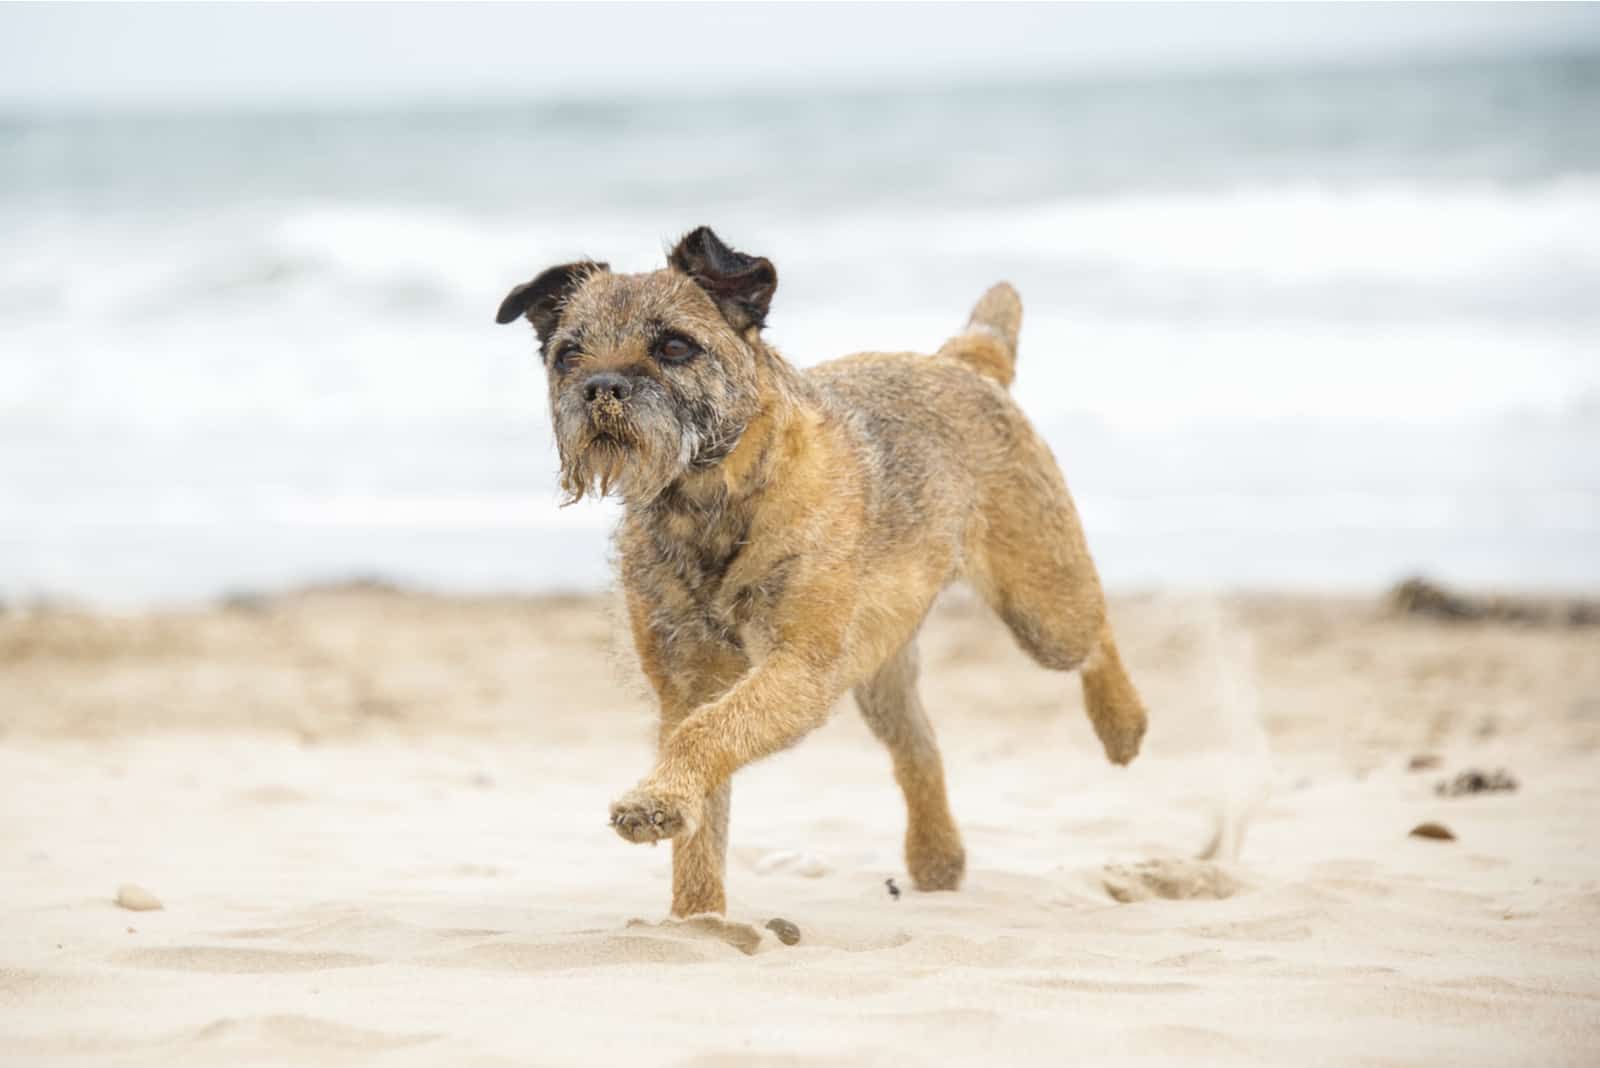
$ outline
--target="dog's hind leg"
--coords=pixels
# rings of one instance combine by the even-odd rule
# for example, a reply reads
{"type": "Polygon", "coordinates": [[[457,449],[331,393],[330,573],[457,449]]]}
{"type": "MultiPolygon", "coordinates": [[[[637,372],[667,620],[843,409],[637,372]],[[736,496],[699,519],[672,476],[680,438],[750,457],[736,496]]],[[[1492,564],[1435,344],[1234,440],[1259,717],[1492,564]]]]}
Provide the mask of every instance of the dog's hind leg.
{"type": "Polygon", "coordinates": [[[1080,670],[1087,713],[1110,761],[1125,765],[1137,755],[1146,727],[1146,711],[1123,665],[1107,618],[1102,589],[1073,504],[1049,450],[1033,431],[1019,420],[1010,448],[1015,451],[985,481],[980,517],[968,537],[966,575],[1008,626],[1020,646],[1042,666],[1063,671],[1080,670]]]}
{"type": "Polygon", "coordinates": [[[1121,660],[1109,622],[1102,621],[1094,647],[1080,669],[1081,683],[1088,715],[1109,759],[1118,764],[1130,763],[1137,754],[1147,726],[1146,710],[1121,660]]]}
{"type": "Polygon", "coordinates": [[[918,890],[956,890],[964,873],[965,855],[960,836],[950,813],[940,755],[931,724],[926,717],[916,687],[918,667],[914,642],[909,642],[870,678],[855,689],[855,697],[867,725],[891,753],[895,776],[905,798],[908,819],[905,840],[905,857],[909,873],[918,890]]]}

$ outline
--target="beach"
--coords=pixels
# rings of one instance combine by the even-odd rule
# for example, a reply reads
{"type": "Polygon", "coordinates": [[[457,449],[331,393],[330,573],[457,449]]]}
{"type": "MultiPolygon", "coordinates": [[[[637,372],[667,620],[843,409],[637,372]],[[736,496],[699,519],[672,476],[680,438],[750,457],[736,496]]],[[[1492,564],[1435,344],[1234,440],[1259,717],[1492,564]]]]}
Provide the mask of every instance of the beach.
{"type": "Polygon", "coordinates": [[[721,1065],[1600,1065],[1600,27],[1596,5],[902,6],[0,5],[0,500],[0,1065],[721,1065]],[[681,236],[703,225],[778,272],[762,342],[802,371],[855,351],[937,352],[993,284],[1014,284],[1025,308],[1012,396],[1060,464],[1109,600],[1119,649],[1151,712],[1143,754],[1128,768],[1109,766],[1084,714],[1078,679],[1035,666],[970,590],[947,591],[922,627],[920,679],[968,859],[959,893],[917,893],[902,860],[905,812],[889,761],[847,697],[811,738],[736,775],[724,917],[669,918],[671,849],[626,844],[608,825],[609,805],[651,770],[656,716],[615,597],[617,499],[562,503],[545,355],[529,322],[496,323],[506,292],[554,265],[601,260],[616,274],[658,271],[681,236]]]}
{"type": "Polygon", "coordinates": [[[607,803],[649,769],[653,715],[609,597],[438,597],[354,583],[192,607],[107,614],[61,604],[13,605],[0,619],[0,858],[0,1058],[15,1064],[747,1064],[1090,1063],[1591,1064],[1600,1053],[1600,804],[1600,659],[1594,627],[1438,620],[1398,615],[1378,597],[1128,595],[1111,602],[1125,657],[1152,711],[1144,754],[1127,770],[1106,765],[1083,715],[1075,679],[1036,668],[970,593],[948,593],[924,627],[922,695],[940,736],[969,873],[959,893],[914,892],[899,854],[904,812],[884,754],[847,700],[815,736],[736,777],[726,917],[668,920],[669,849],[626,845],[606,825],[607,803]],[[1485,790],[1439,793],[1475,769],[1485,790]],[[777,918],[799,930],[791,946],[766,925],[777,918]],[[1453,838],[1412,836],[1430,822],[1453,838]]]}

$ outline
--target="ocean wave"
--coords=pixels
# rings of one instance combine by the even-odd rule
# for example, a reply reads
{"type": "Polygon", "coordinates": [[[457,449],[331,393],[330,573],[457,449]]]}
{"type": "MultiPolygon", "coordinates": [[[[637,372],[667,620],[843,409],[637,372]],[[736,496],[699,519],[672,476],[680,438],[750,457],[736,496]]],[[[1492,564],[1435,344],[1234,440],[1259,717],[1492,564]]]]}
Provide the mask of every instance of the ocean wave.
{"type": "Polygon", "coordinates": [[[680,216],[625,207],[594,220],[533,213],[514,220],[439,207],[310,201],[251,207],[189,227],[151,229],[90,218],[63,225],[16,228],[9,263],[0,266],[0,305],[10,322],[61,316],[90,321],[208,314],[394,314],[473,323],[508,285],[547,264],[586,255],[610,260],[618,270],[660,267],[663,245],[693,223],[711,221],[736,241],[775,258],[784,274],[784,303],[813,315],[825,308],[897,307],[912,311],[942,307],[998,276],[1015,277],[1044,298],[1087,311],[1166,318],[1286,317],[1334,322],[1367,318],[1537,318],[1553,324],[1600,320],[1600,178],[1579,177],[1533,185],[1250,185],[1209,192],[1144,192],[965,210],[843,210],[797,218],[738,208],[721,217],[680,216]]]}
{"type": "Polygon", "coordinates": [[[1300,184],[1238,187],[1204,192],[1145,192],[1090,198],[1071,198],[999,212],[951,213],[929,228],[925,218],[843,218],[805,229],[809,243],[826,246],[845,231],[873,249],[922,250],[934,242],[946,255],[1089,259],[1193,275],[1236,274],[1294,279],[1364,277],[1398,282],[1463,280],[1490,271],[1519,272],[1549,260],[1586,273],[1600,269],[1600,179],[1587,176],[1534,185],[1300,184]]]}

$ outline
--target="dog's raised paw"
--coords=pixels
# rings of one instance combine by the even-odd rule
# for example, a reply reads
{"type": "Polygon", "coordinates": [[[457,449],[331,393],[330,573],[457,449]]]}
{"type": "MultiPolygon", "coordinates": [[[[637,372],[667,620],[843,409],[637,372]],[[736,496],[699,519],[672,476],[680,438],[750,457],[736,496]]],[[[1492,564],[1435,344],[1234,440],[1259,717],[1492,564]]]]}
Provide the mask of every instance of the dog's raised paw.
{"type": "Polygon", "coordinates": [[[1104,716],[1092,719],[1093,727],[1103,746],[1107,758],[1115,765],[1127,765],[1138,755],[1147,727],[1147,718],[1142,708],[1135,706],[1131,712],[1123,711],[1118,717],[1104,716]]]}
{"type": "Polygon", "coordinates": [[[694,823],[688,805],[677,799],[659,795],[644,789],[635,789],[613,803],[610,810],[610,824],[620,837],[635,843],[651,843],[693,833],[694,823]]]}

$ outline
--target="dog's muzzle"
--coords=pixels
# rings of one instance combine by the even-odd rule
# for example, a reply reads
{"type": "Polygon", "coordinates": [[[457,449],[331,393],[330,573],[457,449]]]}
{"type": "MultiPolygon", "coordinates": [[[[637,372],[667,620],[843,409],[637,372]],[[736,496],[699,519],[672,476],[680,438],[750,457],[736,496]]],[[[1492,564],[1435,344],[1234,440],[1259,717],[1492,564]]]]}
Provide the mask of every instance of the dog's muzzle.
{"type": "Polygon", "coordinates": [[[594,375],[582,386],[590,425],[594,435],[615,440],[628,437],[628,416],[624,404],[632,392],[632,384],[622,375],[606,372],[594,375]]]}
{"type": "Polygon", "coordinates": [[[613,372],[599,372],[586,379],[583,388],[583,394],[586,402],[592,405],[609,398],[618,402],[626,401],[633,391],[632,383],[623,375],[613,372]]]}

